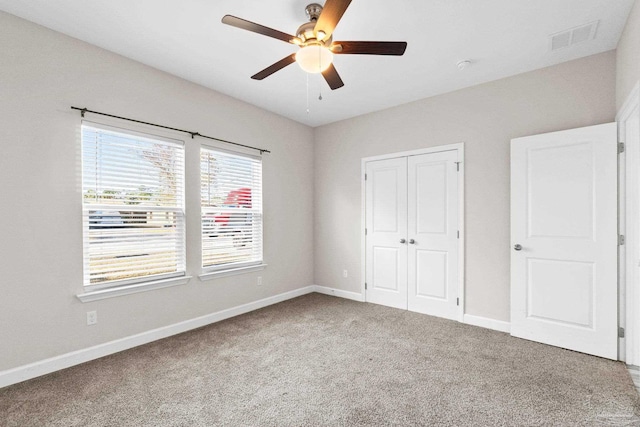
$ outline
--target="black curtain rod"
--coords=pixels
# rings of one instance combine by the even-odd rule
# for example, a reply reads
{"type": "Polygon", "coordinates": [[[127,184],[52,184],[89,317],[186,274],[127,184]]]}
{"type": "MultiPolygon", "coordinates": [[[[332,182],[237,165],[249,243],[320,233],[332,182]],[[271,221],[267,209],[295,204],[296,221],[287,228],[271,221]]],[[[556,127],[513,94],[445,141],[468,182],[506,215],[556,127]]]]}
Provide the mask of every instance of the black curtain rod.
{"type": "Polygon", "coordinates": [[[105,113],[90,110],[86,108],[82,108],[71,106],[71,109],[80,111],[83,118],[85,117],[85,113],[90,113],[110,117],[133,122],[157,127],[190,134],[192,139],[196,136],[203,138],[217,141],[242,147],[259,151],[261,154],[266,153],[270,153],[270,151],[266,149],[258,148],[230,141],[208,136],[200,134],[201,133],[156,124],[128,118],[105,113]]]}

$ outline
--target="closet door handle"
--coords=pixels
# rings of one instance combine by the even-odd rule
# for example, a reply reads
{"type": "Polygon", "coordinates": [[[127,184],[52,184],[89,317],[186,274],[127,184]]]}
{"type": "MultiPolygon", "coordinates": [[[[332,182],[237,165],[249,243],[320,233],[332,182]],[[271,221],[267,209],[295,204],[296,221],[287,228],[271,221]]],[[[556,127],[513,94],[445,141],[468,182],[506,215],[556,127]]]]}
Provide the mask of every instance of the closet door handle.
{"type": "Polygon", "coordinates": [[[403,237],[403,239],[400,239],[400,243],[402,244],[406,243],[406,241],[403,237]]]}
{"type": "Polygon", "coordinates": [[[409,244],[415,244],[416,243],[414,239],[410,239],[409,242],[409,244]]]}

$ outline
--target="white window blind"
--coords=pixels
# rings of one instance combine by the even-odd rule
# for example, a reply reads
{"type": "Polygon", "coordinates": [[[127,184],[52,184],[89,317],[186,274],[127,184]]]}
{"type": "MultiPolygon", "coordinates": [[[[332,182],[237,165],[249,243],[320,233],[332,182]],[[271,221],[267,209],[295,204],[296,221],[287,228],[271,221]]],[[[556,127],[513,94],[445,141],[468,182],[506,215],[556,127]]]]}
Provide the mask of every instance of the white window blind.
{"type": "Polygon", "coordinates": [[[201,200],[202,212],[201,216],[202,234],[202,265],[205,271],[212,271],[262,264],[262,166],[260,158],[230,153],[213,149],[201,147],[201,200]]]}
{"type": "Polygon", "coordinates": [[[84,246],[84,285],[96,289],[183,275],[185,271],[184,166],[184,147],[181,141],[166,140],[159,137],[84,122],[82,129],[82,175],[84,246]]]}

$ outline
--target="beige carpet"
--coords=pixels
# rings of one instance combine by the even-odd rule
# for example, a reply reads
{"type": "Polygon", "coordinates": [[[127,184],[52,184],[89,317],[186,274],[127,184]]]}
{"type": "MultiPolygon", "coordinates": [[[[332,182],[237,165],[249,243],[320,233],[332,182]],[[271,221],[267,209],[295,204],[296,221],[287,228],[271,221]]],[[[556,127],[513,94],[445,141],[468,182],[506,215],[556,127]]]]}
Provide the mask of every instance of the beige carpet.
{"type": "Polygon", "coordinates": [[[400,310],[319,295],[311,294],[213,325],[0,390],[0,425],[5,426],[349,426],[361,425],[494,426],[640,426],[640,402],[624,364],[510,337],[506,334],[400,310]]]}

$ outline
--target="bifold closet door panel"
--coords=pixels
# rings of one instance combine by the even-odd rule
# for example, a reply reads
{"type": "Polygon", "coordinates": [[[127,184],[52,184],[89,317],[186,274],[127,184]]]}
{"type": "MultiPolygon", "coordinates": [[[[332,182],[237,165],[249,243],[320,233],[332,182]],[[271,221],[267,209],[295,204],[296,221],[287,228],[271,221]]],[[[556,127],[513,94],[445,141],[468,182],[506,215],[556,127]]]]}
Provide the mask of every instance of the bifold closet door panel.
{"type": "Polygon", "coordinates": [[[458,294],[458,196],[457,151],[446,151],[408,157],[408,310],[456,320],[458,316],[457,298],[458,294]]]}
{"type": "Polygon", "coordinates": [[[407,309],[407,158],[397,158],[387,160],[373,161],[366,164],[366,233],[366,301],[403,309],[407,309]]]}

